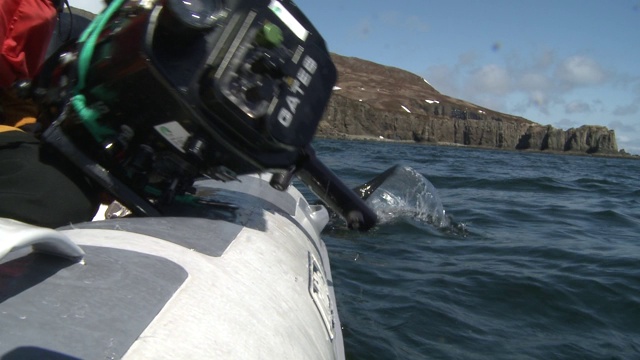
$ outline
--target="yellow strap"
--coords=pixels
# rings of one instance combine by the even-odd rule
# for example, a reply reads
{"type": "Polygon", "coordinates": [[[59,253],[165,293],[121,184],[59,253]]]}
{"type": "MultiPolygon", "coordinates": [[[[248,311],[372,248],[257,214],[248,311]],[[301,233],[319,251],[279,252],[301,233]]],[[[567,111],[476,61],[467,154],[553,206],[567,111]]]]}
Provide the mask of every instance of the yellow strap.
{"type": "Polygon", "coordinates": [[[18,97],[10,91],[0,90],[0,105],[3,111],[3,119],[2,124],[5,125],[17,127],[36,122],[36,117],[38,113],[38,107],[31,99],[22,99],[18,97]]]}
{"type": "Polygon", "coordinates": [[[18,121],[16,123],[14,126],[19,128],[25,125],[32,124],[36,123],[36,119],[35,117],[27,116],[18,121]]]}
{"type": "Polygon", "coordinates": [[[15,131],[22,131],[21,129],[11,126],[4,125],[0,125],[0,133],[4,132],[15,131]]]}

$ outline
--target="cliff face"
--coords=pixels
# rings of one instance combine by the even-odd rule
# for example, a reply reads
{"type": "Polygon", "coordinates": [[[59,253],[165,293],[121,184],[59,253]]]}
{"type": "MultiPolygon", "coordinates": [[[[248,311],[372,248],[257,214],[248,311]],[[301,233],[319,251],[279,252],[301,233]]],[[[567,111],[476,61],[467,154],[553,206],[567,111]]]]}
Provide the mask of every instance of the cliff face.
{"type": "Polygon", "coordinates": [[[564,130],[538,124],[524,118],[501,113],[441,94],[423,78],[405,71],[354,58],[348,58],[333,54],[333,59],[338,69],[338,82],[323,119],[319,126],[317,135],[326,137],[357,136],[383,137],[392,140],[412,140],[417,142],[450,143],[494,148],[563,151],[586,153],[618,153],[614,131],[601,126],[585,126],[575,129],[564,130]]]}
{"type": "Polygon", "coordinates": [[[591,126],[585,125],[578,128],[572,128],[567,130],[557,129],[550,126],[543,126],[538,125],[529,127],[521,137],[515,149],[526,149],[543,150],[566,151],[590,153],[614,153],[618,152],[614,131],[602,126],[591,126]]]}

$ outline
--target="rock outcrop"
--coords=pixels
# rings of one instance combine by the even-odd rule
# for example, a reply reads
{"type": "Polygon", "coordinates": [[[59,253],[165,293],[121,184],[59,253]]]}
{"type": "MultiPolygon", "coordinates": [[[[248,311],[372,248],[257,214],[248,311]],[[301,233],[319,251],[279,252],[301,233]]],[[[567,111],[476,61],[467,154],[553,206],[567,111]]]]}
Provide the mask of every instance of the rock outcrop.
{"type": "Polygon", "coordinates": [[[578,128],[573,128],[566,130],[558,129],[551,126],[543,126],[538,125],[529,127],[526,131],[520,138],[519,142],[516,146],[516,149],[523,150],[529,149],[538,150],[547,150],[591,153],[618,153],[614,130],[610,130],[603,126],[593,126],[585,125],[578,128]]]}
{"type": "Polygon", "coordinates": [[[339,72],[338,83],[316,134],[321,137],[357,136],[421,142],[457,144],[493,148],[527,150],[541,150],[584,153],[618,153],[614,131],[601,126],[585,126],[565,130],[539,124],[521,117],[505,114],[441,94],[424,79],[401,69],[384,66],[360,59],[332,55],[339,72]]]}

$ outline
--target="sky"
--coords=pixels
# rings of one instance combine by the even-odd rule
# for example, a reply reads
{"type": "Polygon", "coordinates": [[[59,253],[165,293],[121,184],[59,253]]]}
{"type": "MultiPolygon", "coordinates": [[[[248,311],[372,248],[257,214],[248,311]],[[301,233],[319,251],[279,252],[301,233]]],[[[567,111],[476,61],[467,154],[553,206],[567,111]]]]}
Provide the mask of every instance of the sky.
{"type": "MultiPolygon", "coordinates": [[[[402,69],[424,77],[441,93],[501,112],[524,117],[541,124],[566,129],[583,125],[602,125],[616,131],[618,148],[634,154],[640,154],[640,0],[385,0],[296,0],[296,4],[304,12],[324,38],[330,51],[345,56],[351,56],[402,69]]],[[[72,6],[95,9],[99,0],[69,0],[72,6]]]]}

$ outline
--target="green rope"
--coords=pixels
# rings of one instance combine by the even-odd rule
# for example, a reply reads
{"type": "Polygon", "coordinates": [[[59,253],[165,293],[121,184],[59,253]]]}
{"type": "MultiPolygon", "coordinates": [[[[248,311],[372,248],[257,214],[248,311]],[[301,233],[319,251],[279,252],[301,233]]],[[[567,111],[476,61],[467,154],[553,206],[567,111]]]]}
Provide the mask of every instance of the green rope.
{"type": "MultiPolygon", "coordinates": [[[[194,205],[202,205],[198,203],[199,197],[191,194],[184,194],[180,195],[176,195],[174,199],[176,201],[179,203],[194,205]]],[[[144,191],[148,194],[152,196],[159,197],[162,195],[162,191],[158,189],[151,186],[145,186],[144,191]]]]}
{"type": "Polygon", "coordinates": [[[114,0],[102,13],[98,14],[81,35],[78,42],[83,45],[78,58],[78,81],[74,90],[74,95],[71,100],[72,105],[85,125],[97,141],[103,141],[105,137],[116,133],[111,129],[100,125],[97,121],[100,116],[100,112],[86,105],[86,97],[82,95],[86,82],[88,72],[98,39],[111,17],[116,13],[126,0],[114,0]]]}

